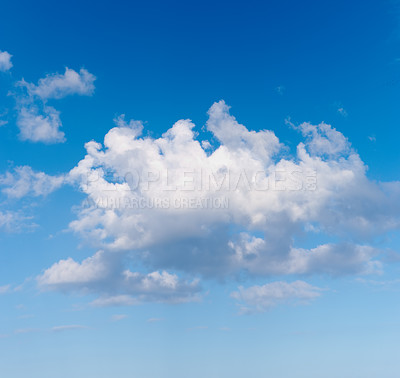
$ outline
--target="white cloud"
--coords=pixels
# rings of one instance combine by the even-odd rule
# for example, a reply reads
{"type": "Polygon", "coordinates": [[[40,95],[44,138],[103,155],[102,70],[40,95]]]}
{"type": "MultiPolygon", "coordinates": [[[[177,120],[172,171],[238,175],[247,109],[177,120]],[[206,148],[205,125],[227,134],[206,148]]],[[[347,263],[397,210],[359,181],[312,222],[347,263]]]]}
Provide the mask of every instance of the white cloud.
{"type": "Polygon", "coordinates": [[[142,122],[141,121],[133,120],[129,120],[129,122],[128,123],[125,119],[125,114],[121,114],[121,115],[115,118],[114,121],[117,127],[121,128],[125,128],[130,130],[132,136],[137,137],[141,135],[144,127],[142,122]]]}
{"type": "Polygon", "coordinates": [[[61,143],[65,141],[65,134],[60,129],[62,125],[59,115],[60,113],[52,107],[48,106],[44,106],[42,112],[40,112],[37,106],[32,106],[28,107],[21,107],[17,119],[17,125],[20,130],[20,138],[25,141],[26,140],[33,142],[42,142],[48,144],[61,143]]]}
{"type": "MultiPolygon", "coordinates": [[[[305,137],[294,153],[281,143],[272,131],[250,131],[230,114],[228,106],[221,100],[210,108],[207,128],[217,140],[215,148],[196,139],[193,123],[189,120],[179,120],[159,138],[141,137],[143,125],[140,121],[128,121],[122,116],[115,119],[116,126],[107,133],[102,144],[92,141],[86,144],[87,154],[70,172],[65,181],[77,186],[87,196],[70,228],[102,251],[80,262],[67,258],[56,263],[37,278],[42,289],[94,292],[98,297],[91,303],[98,306],[117,305],[132,305],[147,301],[176,303],[199,299],[199,282],[189,277],[227,278],[237,276],[244,272],[249,277],[288,275],[327,274],[332,275],[380,273],[383,267],[380,257],[382,252],[373,245],[373,238],[400,227],[400,182],[382,183],[369,180],[366,173],[367,168],[344,135],[329,125],[304,123],[295,127],[305,137]],[[318,234],[319,244],[304,249],[295,242],[300,236],[318,234]],[[228,206],[212,206],[214,200],[224,198],[228,206]],[[133,272],[131,266],[145,266],[148,272],[133,272]]],[[[283,286],[287,293],[308,287],[297,283],[283,286]]],[[[279,300],[269,297],[273,304],[279,300]]]]}
{"type": "Polygon", "coordinates": [[[357,277],[355,281],[363,284],[372,286],[381,290],[393,289],[393,287],[398,286],[400,283],[400,279],[384,280],[374,280],[357,277]]]}
{"type": "Polygon", "coordinates": [[[40,275],[39,284],[51,287],[57,286],[61,287],[66,286],[72,286],[78,284],[85,284],[92,285],[93,283],[101,281],[104,277],[108,275],[111,269],[104,258],[104,252],[100,251],[93,256],[88,258],[81,263],[75,262],[71,257],[65,260],[61,260],[45,271],[41,277],[40,275]]]}
{"type": "Polygon", "coordinates": [[[180,280],[176,274],[171,274],[165,271],[156,271],[146,274],[138,272],[133,272],[123,267],[118,255],[99,251],[93,256],[86,259],[79,263],[70,258],[60,261],[46,270],[38,278],[39,285],[44,289],[51,290],[92,292],[101,295],[91,304],[98,306],[132,305],[147,301],[177,303],[197,300],[200,288],[197,280],[188,281],[180,280]]]}
{"type": "Polygon", "coordinates": [[[348,115],[347,111],[342,107],[339,107],[337,111],[338,113],[344,117],[347,117],[348,115]]]}
{"type": "Polygon", "coordinates": [[[334,275],[379,272],[382,268],[378,258],[380,251],[369,245],[373,236],[400,227],[399,183],[375,183],[366,177],[366,167],[345,136],[325,123],[315,125],[304,123],[297,127],[306,139],[298,145],[296,153],[291,156],[272,131],[249,131],[229,114],[229,107],[221,100],[210,108],[207,128],[221,144],[208,154],[195,138],[194,125],[188,120],[180,120],[159,139],[140,138],[142,124],[120,122],[106,134],[103,145],[92,141],[86,144],[87,154],[70,173],[70,180],[79,184],[92,207],[82,207],[78,218],[71,223],[71,228],[99,248],[120,253],[135,251],[136,260],[158,270],[177,269],[186,273],[213,276],[235,275],[243,270],[256,275],[325,273],[334,275]],[[295,235],[317,232],[328,241],[309,249],[302,249],[294,244],[295,235]],[[212,208],[206,205],[201,208],[187,207],[191,202],[198,203],[210,199],[227,199],[228,207],[212,208]],[[332,244],[332,237],[340,241],[332,244]]]}
{"type": "Polygon", "coordinates": [[[31,217],[24,215],[17,211],[13,211],[9,210],[3,211],[0,210],[0,231],[4,231],[10,233],[14,233],[19,232],[24,229],[28,229],[29,230],[35,228],[37,225],[31,222],[30,223],[31,217]]]}
{"type": "Polygon", "coordinates": [[[37,85],[22,81],[21,84],[26,86],[28,91],[31,96],[37,96],[44,100],[51,99],[60,99],[70,95],[76,94],[89,96],[93,94],[95,88],[94,83],[96,77],[85,69],[80,69],[79,73],[72,69],[66,68],[65,73],[61,74],[56,73],[48,75],[46,77],[39,80],[37,85]]]}
{"type": "MultiPolygon", "coordinates": [[[[4,174],[0,174],[0,193],[7,197],[9,200],[14,199],[20,199],[24,197],[33,197],[46,196],[62,186],[65,182],[64,176],[54,176],[48,175],[43,172],[34,171],[30,166],[17,166],[12,171],[8,171],[4,174]]],[[[37,225],[32,222],[32,216],[26,214],[27,210],[25,208],[18,210],[0,210],[0,231],[4,231],[10,233],[33,230],[37,225]]],[[[5,201],[4,204],[9,204],[9,201],[5,201]]]]}
{"type": "Polygon", "coordinates": [[[47,101],[51,99],[60,99],[70,95],[84,95],[89,96],[93,94],[95,77],[85,69],[81,69],[79,73],[71,69],[66,68],[65,74],[52,74],[40,79],[37,85],[22,80],[17,83],[20,92],[14,94],[17,104],[18,115],[17,118],[17,125],[20,130],[20,138],[23,140],[28,140],[32,142],[42,142],[47,144],[60,143],[65,142],[65,134],[61,131],[62,123],[60,119],[60,112],[51,106],[47,105],[47,101]]]}
{"type": "Polygon", "coordinates": [[[63,325],[59,326],[56,326],[52,328],[53,333],[54,332],[58,332],[72,330],[77,330],[88,329],[88,327],[87,326],[79,325],[63,325]]]}
{"type": "MultiPolygon", "coordinates": [[[[282,243],[269,245],[264,239],[253,237],[247,234],[243,234],[238,244],[230,243],[230,247],[235,251],[234,258],[238,267],[241,267],[256,275],[280,275],[318,273],[334,275],[353,274],[361,274],[380,273],[382,268],[382,262],[372,259],[381,253],[379,250],[367,245],[358,245],[351,243],[327,244],[323,244],[311,249],[296,248],[282,243]],[[276,251],[280,249],[281,255],[276,256],[276,251]]],[[[284,232],[276,237],[284,237],[284,232]]]]}
{"type": "Polygon", "coordinates": [[[63,185],[65,181],[64,176],[52,176],[48,175],[43,172],[35,172],[30,166],[20,166],[15,168],[13,172],[7,172],[3,175],[0,175],[0,187],[3,187],[1,191],[9,197],[12,198],[21,198],[28,195],[35,196],[46,196],[63,185]]]}
{"type": "Polygon", "coordinates": [[[237,300],[241,304],[241,313],[263,312],[281,304],[291,304],[306,303],[320,296],[322,289],[311,285],[303,281],[295,281],[291,283],[282,281],[278,281],[259,286],[254,286],[247,288],[240,286],[236,292],[231,293],[231,297],[237,300]]]}
{"type": "Polygon", "coordinates": [[[6,51],[0,51],[0,72],[4,72],[9,70],[11,69],[13,65],[11,61],[11,57],[13,56],[6,51]]]}
{"type": "Polygon", "coordinates": [[[0,113],[0,127],[4,126],[8,124],[8,120],[6,119],[2,119],[2,118],[7,116],[8,112],[8,109],[7,108],[5,109],[1,112],[0,113]]]}
{"type": "Polygon", "coordinates": [[[205,150],[209,150],[213,147],[212,146],[209,141],[205,140],[204,139],[201,143],[202,148],[205,150]]]}
{"type": "Polygon", "coordinates": [[[6,285],[0,286],[0,294],[4,294],[9,292],[11,289],[11,285],[7,284],[9,285],[6,285]]]}
{"type": "Polygon", "coordinates": [[[329,156],[339,156],[343,154],[347,154],[350,150],[350,145],[346,137],[341,133],[327,124],[323,123],[316,126],[309,123],[303,123],[298,126],[298,128],[307,139],[306,143],[308,152],[314,156],[328,155],[329,156]]]}
{"type": "Polygon", "coordinates": [[[115,296],[110,296],[100,297],[91,302],[92,305],[98,307],[105,307],[126,306],[131,306],[140,304],[140,302],[135,298],[129,295],[113,295],[115,296]]]}
{"type": "Polygon", "coordinates": [[[113,321],[119,321],[127,318],[128,316],[125,314],[116,314],[112,316],[111,319],[113,321]]]}
{"type": "MultiPolygon", "coordinates": [[[[222,146],[229,150],[229,152],[234,152],[231,150],[239,150],[239,156],[242,152],[245,158],[255,158],[261,160],[263,164],[268,164],[273,155],[278,152],[281,147],[278,139],[272,131],[266,130],[262,130],[258,132],[248,130],[245,126],[238,123],[234,117],[229,114],[229,108],[224,101],[220,101],[212,106],[208,112],[209,116],[207,123],[207,129],[221,142],[222,146]],[[246,153],[251,151],[250,155],[246,153]]],[[[177,124],[170,131],[174,130],[173,135],[177,138],[184,132],[186,125],[178,129],[177,124]]],[[[192,139],[194,135],[190,130],[186,135],[192,139]]],[[[192,140],[181,140],[184,142],[192,142],[192,140]]]]}
{"type": "Polygon", "coordinates": [[[150,323],[154,323],[159,322],[163,320],[163,318],[151,318],[147,319],[147,322],[150,323]]]}

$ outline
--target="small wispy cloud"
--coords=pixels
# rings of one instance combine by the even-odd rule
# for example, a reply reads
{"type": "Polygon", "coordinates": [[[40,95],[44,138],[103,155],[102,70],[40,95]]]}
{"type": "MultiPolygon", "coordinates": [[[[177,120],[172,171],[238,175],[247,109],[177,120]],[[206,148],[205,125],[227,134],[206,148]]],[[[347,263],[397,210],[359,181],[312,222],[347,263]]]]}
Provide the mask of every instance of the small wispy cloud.
{"type": "Polygon", "coordinates": [[[7,284],[9,285],[6,285],[0,286],[0,294],[4,294],[9,292],[11,288],[11,285],[7,284]]]}
{"type": "Polygon", "coordinates": [[[206,330],[210,327],[206,326],[196,326],[194,327],[188,328],[188,331],[201,330],[206,330]]]}
{"type": "Polygon", "coordinates": [[[151,318],[147,319],[147,321],[148,323],[152,323],[159,322],[163,320],[163,318],[151,318]]]}
{"type": "Polygon", "coordinates": [[[0,127],[4,126],[8,124],[8,120],[4,118],[7,117],[8,111],[8,109],[3,110],[5,111],[0,112],[0,127]]]}
{"type": "Polygon", "coordinates": [[[12,171],[8,171],[4,174],[0,174],[0,184],[1,192],[8,196],[10,198],[14,198],[19,199],[28,195],[34,197],[45,196],[58,189],[65,183],[65,178],[63,175],[57,176],[51,176],[39,171],[35,171],[29,166],[18,166],[12,171]]]}
{"type": "Polygon", "coordinates": [[[51,329],[54,332],[66,331],[71,330],[75,330],[88,329],[88,327],[83,325],[63,325],[59,326],[56,326],[51,329]]]}
{"type": "Polygon", "coordinates": [[[337,110],[338,113],[344,117],[347,117],[348,116],[348,112],[342,107],[339,107],[337,110]]]}
{"type": "Polygon", "coordinates": [[[264,312],[280,304],[294,304],[298,303],[307,304],[312,300],[320,296],[323,289],[313,286],[303,281],[297,281],[290,283],[283,281],[278,281],[259,286],[254,286],[247,288],[239,287],[238,291],[231,293],[231,297],[237,300],[241,305],[240,313],[244,314],[247,313],[264,312]]]}
{"type": "Polygon", "coordinates": [[[275,89],[275,90],[279,95],[283,95],[285,91],[286,88],[284,86],[280,85],[281,86],[277,86],[275,89]]]}
{"type": "Polygon", "coordinates": [[[390,290],[395,288],[398,289],[400,285],[400,279],[384,280],[376,280],[361,278],[356,278],[355,281],[362,284],[381,290],[390,290]]]}
{"type": "Polygon", "coordinates": [[[11,69],[13,65],[11,61],[12,55],[6,51],[0,51],[0,70],[1,72],[5,72],[11,69]]]}
{"type": "Polygon", "coordinates": [[[0,209],[0,230],[10,233],[17,233],[23,230],[28,231],[33,229],[37,227],[37,225],[29,220],[33,218],[30,216],[26,216],[20,212],[14,211],[6,211],[2,212],[0,209]]]}
{"type": "Polygon", "coordinates": [[[128,317],[128,315],[124,314],[116,314],[112,316],[111,319],[111,320],[115,322],[115,321],[119,321],[124,319],[128,317]]]}
{"type": "Polygon", "coordinates": [[[39,329],[33,328],[20,328],[22,329],[17,329],[13,332],[16,334],[24,334],[36,332],[40,331],[39,329]]]}

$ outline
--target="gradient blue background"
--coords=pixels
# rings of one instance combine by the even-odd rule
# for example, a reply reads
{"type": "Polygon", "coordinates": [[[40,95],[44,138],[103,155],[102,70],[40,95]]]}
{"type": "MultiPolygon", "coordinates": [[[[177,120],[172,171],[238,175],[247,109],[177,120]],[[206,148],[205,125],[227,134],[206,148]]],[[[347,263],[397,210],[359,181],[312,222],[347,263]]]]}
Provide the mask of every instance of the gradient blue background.
{"type": "MultiPolygon", "coordinates": [[[[283,122],[288,116],[294,121],[328,122],[345,134],[369,167],[369,177],[378,180],[397,180],[399,176],[400,12],[396,1],[119,1],[67,2],[2,0],[0,4],[0,49],[12,53],[14,66],[11,73],[0,76],[1,109],[13,106],[12,98],[6,96],[11,83],[22,78],[34,83],[45,74],[84,67],[97,77],[95,94],[91,97],[71,97],[57,102],[67,139],[65,144],[50,146],[19,142],[15,121],[0,129],[0,172],[14,165],[29,165],[50,174],[62,173],[72,168],[84,155],[84,143],[93,139],[101,142],[117,114],[126,113],[128,117],[146,121],[146,132],[157,137],[180,118],[192,118],[199,131],[207,118],[206,112],[213,102],[222,99],[232,106],[232,113],[250,129],[272,129],[283,142],[294,148],[300,137],[283,122]],[[337,111],[342,107],[349,113],[345,118],[337,111]],[[285,87],[281,95],[275,90],[279,86],[285,87]]],[[[12,337],[0,338],[0,376],[8,378],[38,378],[175,377],[179,378],[300,377],[398,378],[398,342],[400,335],[399,285],[377,289],[354,282],[354,278],[330,279],[314,277],[310,283],[332,289],[310,305],[303,307],[279,307],[264,314],[240,317],[228,294],[238,285],[209,282],[210,293],[203,302],[178,306],[156,304],[139,307],[98,309],[86,306],[87,298],[37,292],[34,288],[0,297],[0,334],[14,333],[12,337]],[[84,324],[88,329],[52,332],[51,328],[63,324],[84,324]],[[115,323],[109,319],[113,314],[127,314],[127,318],[115,323]],[[161,318],[159,322],[147,322],[148,318],[161,318]]],[[[79,248],[79,240],[63,230],[74,217],[71,207],[82,198],[68,187],[40,202],[36,222],[40,225],[34,234],[0,234],[0,284],[20,284],[28,277],[33,278],[57,260],[70,256],[79,260],[93,253],[87,247],[79,248]]],[[[400,269],[395,265],[387,270],[385,280],[397,279],[400,269]]],[[[385,242],[395,249],[399,246],[398,236],[392,235],[385,242]]]]}

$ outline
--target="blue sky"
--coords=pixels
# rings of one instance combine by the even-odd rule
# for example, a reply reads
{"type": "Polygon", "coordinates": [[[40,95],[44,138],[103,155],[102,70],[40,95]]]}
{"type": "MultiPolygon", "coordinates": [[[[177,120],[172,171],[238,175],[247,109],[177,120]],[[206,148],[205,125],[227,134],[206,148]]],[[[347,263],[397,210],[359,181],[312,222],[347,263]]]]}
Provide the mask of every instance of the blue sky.
{"type": "Polygon", "coordinates": [[[400,198],[398,141],[400,73],[400,15],[397,1],[146,2],[70,2],[64,5],[46,1],[3,1],[0,7],[0,371],[1,377],[140,377],[147,378],[182,377],[395,377],[399,367],[396,353],[399,336],[399,254],[400,198]],[[215,201],[222,199],[227,206],[218,208],[215,201]]]}

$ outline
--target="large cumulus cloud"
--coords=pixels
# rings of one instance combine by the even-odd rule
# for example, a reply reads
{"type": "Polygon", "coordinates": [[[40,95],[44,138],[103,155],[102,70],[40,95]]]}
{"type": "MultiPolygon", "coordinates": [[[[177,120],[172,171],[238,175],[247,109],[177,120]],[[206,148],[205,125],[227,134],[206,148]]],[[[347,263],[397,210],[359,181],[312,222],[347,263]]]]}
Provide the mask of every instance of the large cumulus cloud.
{"type": "MultiPolygon", "coordinates": [[[[107,133],[103,144],[93,141],[86,144],[87,155],[71,170],[66,180],[79,188],[87,196],[76,220],[69,227],[90,243],[120,262],[129,254],[130,264],[144,266],[151,272],[172,271],[195,277],[228,278],[244,273],[249,276],[306,275],[315,273],[335,275],[379,272],[382,268],[379,256],[383,252],[374,247],[373,237],[399,227],[399,184],[374,182],[367,178],[367,168],[346,137],[328,124],[313,125],[307,122],[294,127],[305,137],[292,154],[270,130],[251,131],[237,121],[223,100],[210,107],[207,128],[213,137],[210,141],[200,139],[191,120],[179,120],[159,138],[141,137],[143,126],[138,120],[128,122],[122,117],[116,119],[116,126],[107,133]],[[295,243],[299,235],[316,235],[320,241],[309,249],[295,243]]],[[[43,285],[49,284],[49,277],[66,277],[62,272],[78,262],[66,260],[51,267],[40,279],[43,285]]],[[[74,271],[79,275],[86,262],[74,271]]],[[[65,280],[51,284],[67,286],[65,280]]],[[[121,291],[120,295],[126,295],[126,284],[121,291]]],[[[80,281],[74,277],[73,282],[79,285],[80,281]]],[[[125,270],[120,266],[119,274],[125,270]]]]}

